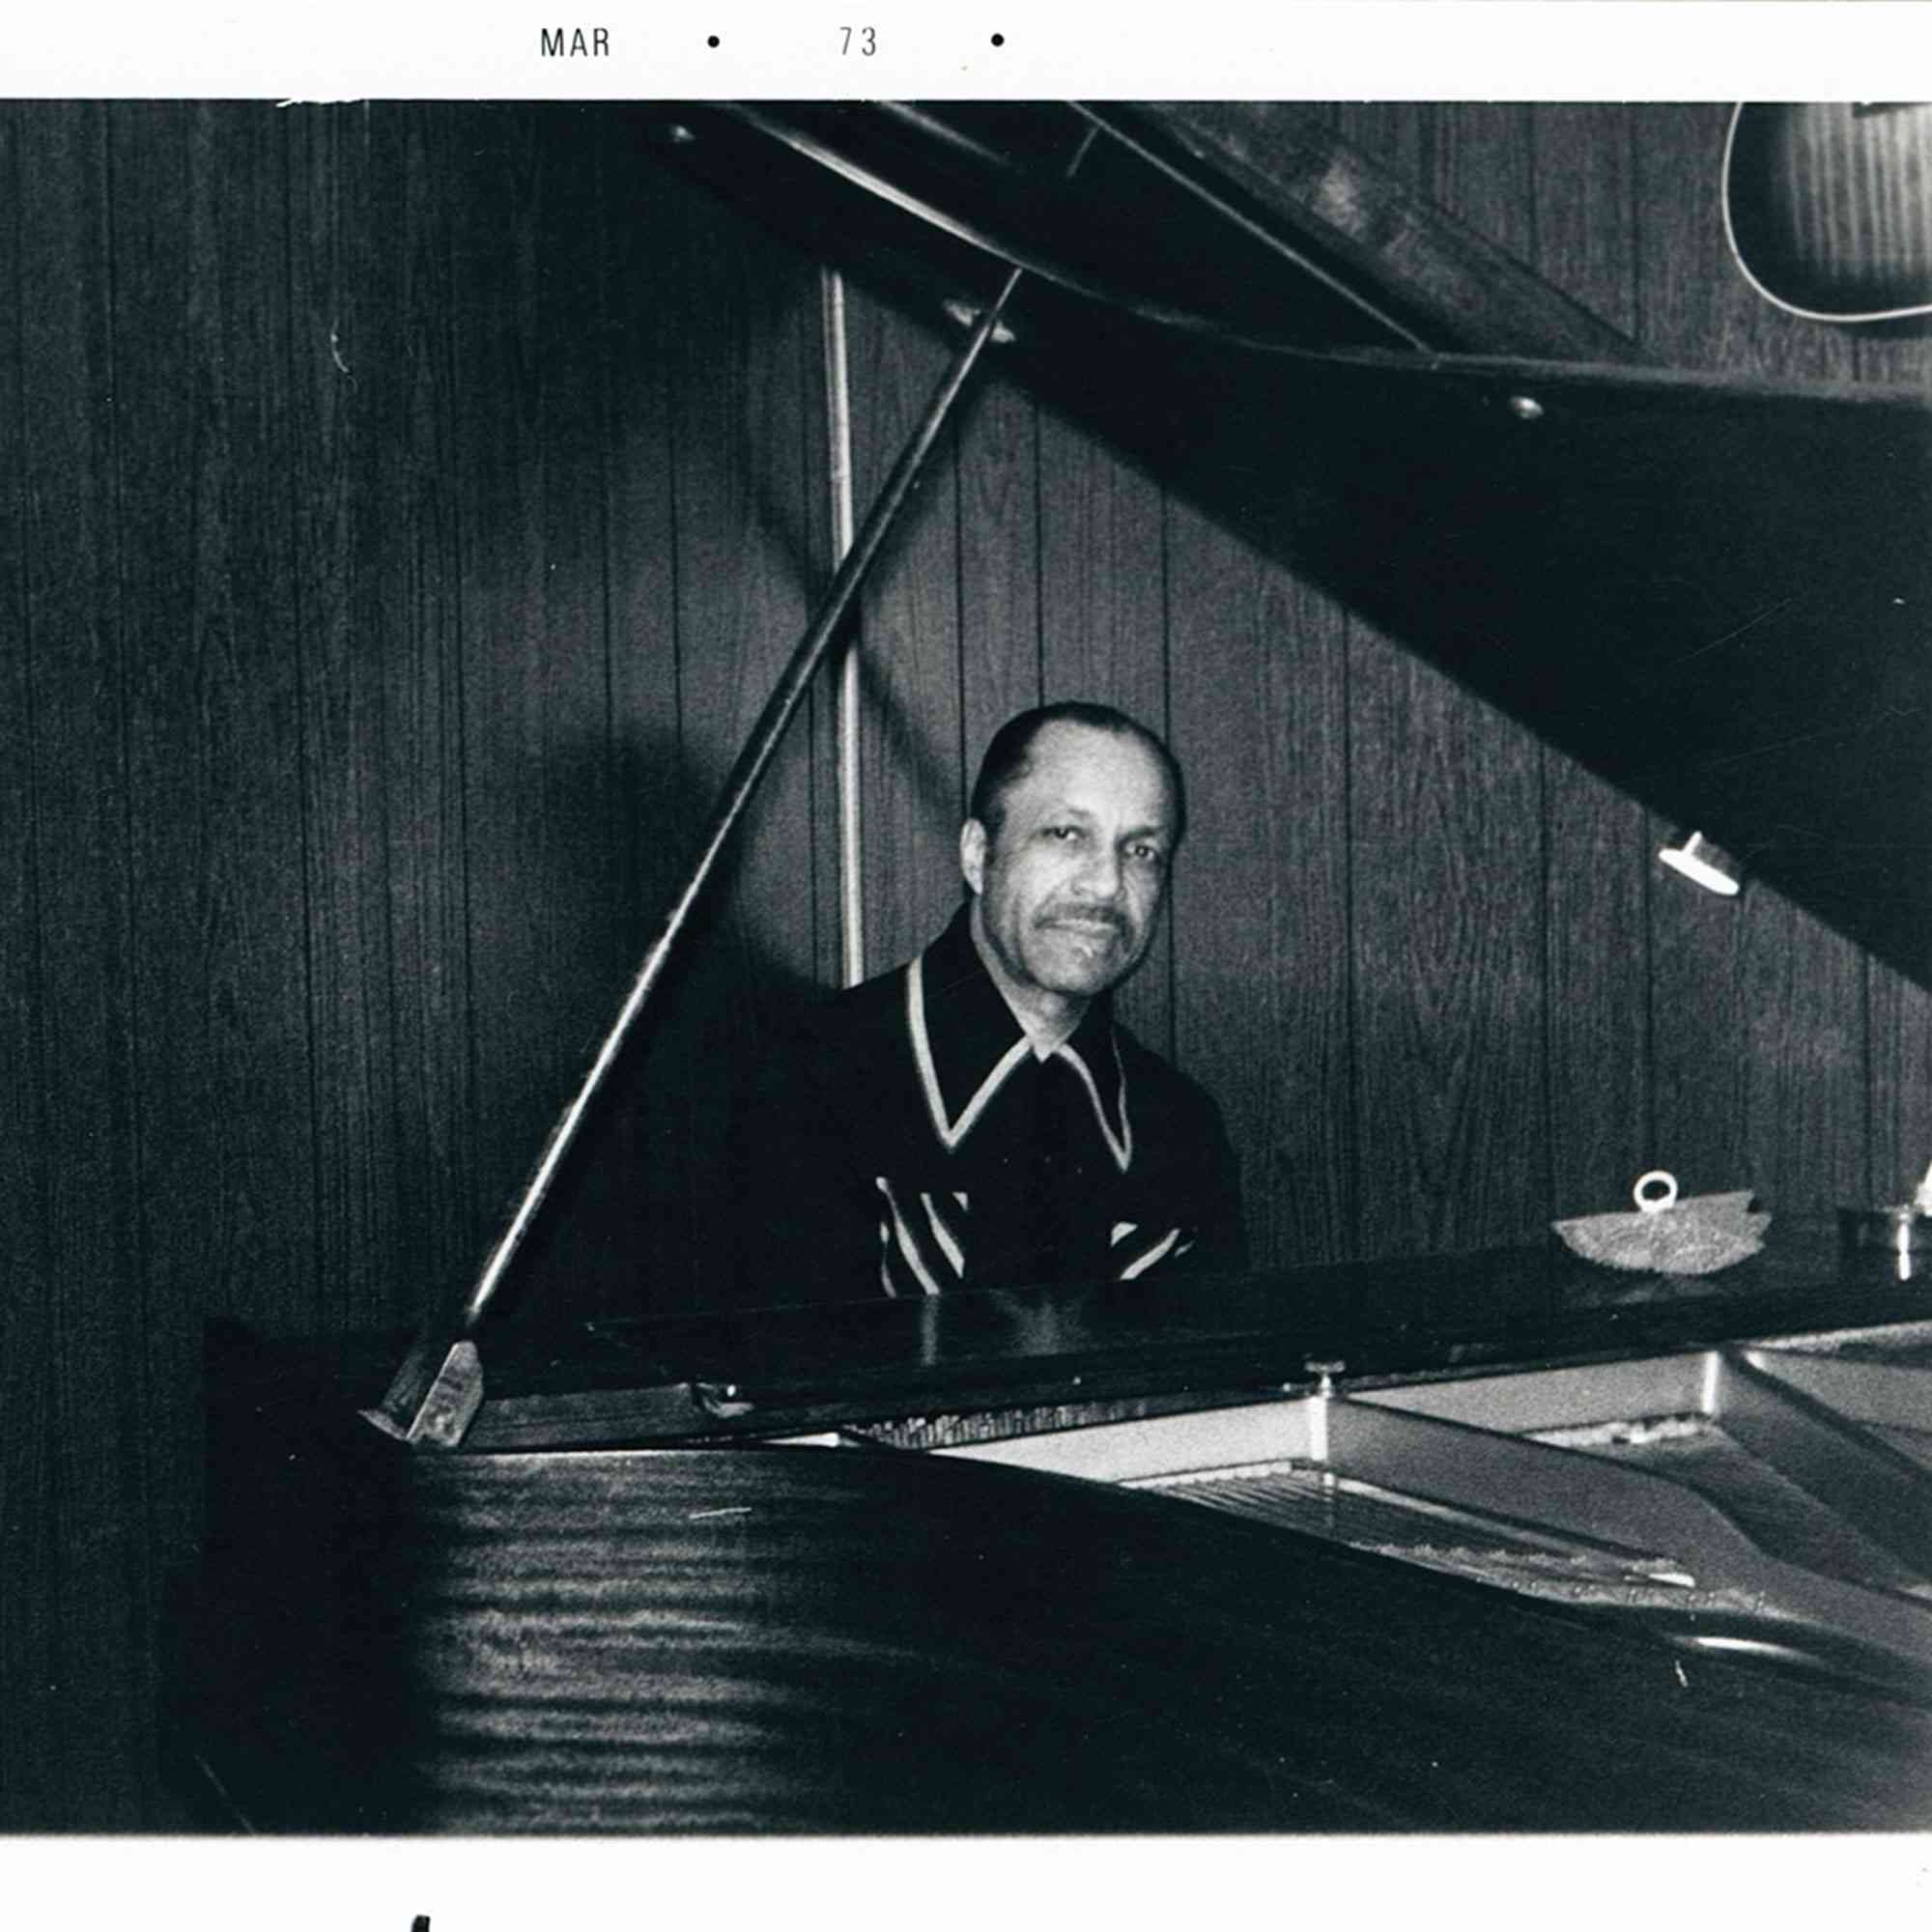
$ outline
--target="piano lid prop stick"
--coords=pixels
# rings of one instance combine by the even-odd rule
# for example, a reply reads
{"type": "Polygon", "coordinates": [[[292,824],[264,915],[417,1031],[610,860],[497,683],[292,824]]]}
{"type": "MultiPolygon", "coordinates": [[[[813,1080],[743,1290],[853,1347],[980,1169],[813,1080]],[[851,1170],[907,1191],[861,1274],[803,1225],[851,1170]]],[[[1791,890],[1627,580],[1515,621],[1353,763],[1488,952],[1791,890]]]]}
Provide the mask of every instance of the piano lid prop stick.
{"type": "MultiPolygon", "coordinates": [[[[865,978],[861,759],[862,710],[860,639],[856,628],[846,634],[835,666],[839,920],[842,985],[850,988],[865,978]]],[[[826,266],[820,270],[821,314],[825,372],[827,476],[835,568],[850,552],[854,538],[850,385],[843,278],[838,270],[826,266]]]]}
{"type": "Polygon", "coordinates": [[[558,1121],[514,1212],[473,1286],[453,1310],[441,1309],[426,1325],[392,1379],[380,1406],[361,1411],[367,1420],[400,1439],[455,1447],[483,1398],[480,1363],[471,1336],[531,1225],[592,1100],[663,973],[673,950],[803,696],[831,646],[923,465],[995,328],[1023,270],[1011,269],[994,301],[983,311],[906,445],[757,722],[720,796],[695,868],[652,944],[590,1068],[558,1121]]]}

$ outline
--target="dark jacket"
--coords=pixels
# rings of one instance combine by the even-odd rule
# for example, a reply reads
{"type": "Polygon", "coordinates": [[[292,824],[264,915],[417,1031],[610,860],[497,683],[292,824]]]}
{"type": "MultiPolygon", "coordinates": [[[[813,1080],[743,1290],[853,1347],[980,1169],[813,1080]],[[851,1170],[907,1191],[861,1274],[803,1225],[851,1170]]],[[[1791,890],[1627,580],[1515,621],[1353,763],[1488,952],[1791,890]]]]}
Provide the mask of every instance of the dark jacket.
{"type": "Polygon", "coordinates": [[[919,959],[826,1002],[774,1065],[743,1141],[742,1298],[766,1305],[1080,1281],[1241,1267],[1244,1258],[1237,1167],[1213,1100],[1114,1021],[1109,999],[1095,1000],[1070,1040],[1039,1061],[977,954],[964,909],[919,959]]]}

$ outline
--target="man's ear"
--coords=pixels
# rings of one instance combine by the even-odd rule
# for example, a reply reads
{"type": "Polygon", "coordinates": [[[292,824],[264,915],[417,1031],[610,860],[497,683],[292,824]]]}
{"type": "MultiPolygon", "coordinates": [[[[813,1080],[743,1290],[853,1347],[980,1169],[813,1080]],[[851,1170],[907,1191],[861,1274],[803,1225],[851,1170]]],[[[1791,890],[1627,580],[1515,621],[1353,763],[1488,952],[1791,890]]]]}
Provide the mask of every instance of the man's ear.
{"type": "Polygon", "coordinates": [[[959,837],[959,856],[961,871],[967,885],[976,896],[981,894],[983,887],[984,867],[988,838],[985,825],[976,818],[968,818],[962,825],[959,837]]]}

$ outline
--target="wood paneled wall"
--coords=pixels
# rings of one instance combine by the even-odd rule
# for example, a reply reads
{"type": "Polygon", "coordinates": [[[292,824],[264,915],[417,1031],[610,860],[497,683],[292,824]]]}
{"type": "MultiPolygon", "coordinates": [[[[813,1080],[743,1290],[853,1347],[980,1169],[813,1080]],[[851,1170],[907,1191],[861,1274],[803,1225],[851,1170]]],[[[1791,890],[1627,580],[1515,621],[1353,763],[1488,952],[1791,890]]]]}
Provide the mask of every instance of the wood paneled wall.
{"type": "MultiPolygon", "coordinates": [[[[27,103],[0,108],[0,811],[1,973],[0,1198],[9,1267],[0,1312],[0,1503],[10,1572],[0,1602],[0,1829],[129,1828],[168,1818],[154,1765],[166,1603],[196,1545],[200,1329],[214,1315],[281,1334],[396,1327],[476,1266],[603,1030],[821,572],[816,272],[660,171],[629,116],[563,108],[27,103]]],[[[527,1285],[607,1306],[693,1299],[734,1055],[836,956],[818,888],[832,829],[810,795],[826,729],[816,718],[781,756],[733,881],[530,1248],[527,1285]]]]}
{"type": "MultiPolygon", "coordinates": [[[[0,1507],[10,1572],[0,1602],[0,1830],[138,1829],[174,1820],[155,1761],[167,1602],[197,1534],[199,1327],[213,1314],[283,1334],[399,1325],[477,1264],[650,934],[710,799],[826,575],[818,271],[656,166],[654,116],[613,107],[27,103],[0,111],[0,1044],[11,1105],[0,1111],[0,1507]]],[[[867,948],[875,969],[921,944],[955,902],[954,834],[973,761],[1002,717],[1043,696],[1110,698],[1167,729],[1188,768],[1196,819],[1166,940],[1123,1002],[1132,1023],[1217,1091],[1246,1163],[1258,1258],[1285,1264],[1531,1236],[1554,1213],[1616,1205],[1639,1169],[1667,1163],[1692,1187],[1754,1184],[1776,1209],[1894,1194],[1932,1152],[1932,1004],[1760,888],[1731,905],[1687,891],[1653,863],[1663,827],[995,377],[942,451],[864,609],[867,948]]],[[[813,700],[649,1036],[639,1041],[528,1253],[527,1289],[595,1307],[688,1307],[710,1296],[718,1152],[745,1058],[838,969],[829,701],[813,700]]],[[[1714,108],[1405,104],[1333,109],[1340,129],[1676,364],[1923,381],[1932,348],[1799,325],[1767,309],[1726,267],[1714,200],[1723,115],[1714,108]]],[[[867,501],[945,362],[946,341],[855,292],[851,321],[859,500],[867,501]]]]}

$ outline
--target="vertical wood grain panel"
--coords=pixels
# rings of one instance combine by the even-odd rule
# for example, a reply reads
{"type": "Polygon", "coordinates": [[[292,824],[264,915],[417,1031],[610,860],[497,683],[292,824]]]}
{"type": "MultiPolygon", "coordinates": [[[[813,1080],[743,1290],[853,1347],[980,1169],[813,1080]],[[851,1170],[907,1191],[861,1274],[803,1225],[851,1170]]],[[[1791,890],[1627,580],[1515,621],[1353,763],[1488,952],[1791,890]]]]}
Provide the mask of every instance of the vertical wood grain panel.
{"type": "MultiPolygon", "coordinates": [[[[672,354],[671,400],[675,471],[680,784],[698,827],[807,625],[820,568],[822,425],[817,406],[818,282],[812,266],[750,229],[694,208],[677,279],[666,292],[682,304],[672,354]]],[[[809,713],[782,742],[691,937],[686,994],[665,1020],[675,1032],[670,1076],[679,1082],[679,1155],[689,1203],[688,1244],[697,1264],[716,1256],[712,1286],[722,1279],[731,1232],[722,1189],[731,1122],[759,1058],[816,983],[814,868],[822,847],[809,713]]]]}
{"type": "MultiPolygon", "coordinates": [[[[1028,395],[1001,377],[1001,349],[992,343],[981,358],[954,422],[951,442],[958,498],[961,745],[958,781],[962,813],[984,749],[997,729],[1011,716],[1043,701],[1039,533],[1040,479],[1037,407],[1028,395]]],[[[959,879],[955,848],[952,877],[959,879]]]]}
{"type": "Polygon", "coordinates": [[[378,426],[407,419],[407,382],[399,320],[379,286],[383,263],[396,258],[396,204],[377,187],[371,112],[366,106],[292,106],[282,117],[289,156],[289,473],[294,500],[295,585],[293,654],[300,673],[317,1195],[317,1273],[324,1326],[380,1326],[401,1306],[394,1277],[409,1274],[413,1234],[402,1225],[398,1181],[411,1163],[398,1135],[404,1080],[391,1005],[384,663],[399,652],[409,606],[370,600],[360,589],[367,504],[380,500],[390,523],[402,522],[405,498],[384,487],[378,426]]]}
{"type": "MultiPolygon", "coordinates": [[[[1639,806],[1561,753],[1541,751],[1546,815],[1550,1208],[1557,1216],[1605,1209],[1622,1203],[1627,1186],[1663,1155],[1651,1148],[1647,819],[1639,806]]],[[[1622,104],[1547,104],[1528,110],[1530,223],[1513,222],[1508,240],[1541,274],[1616,326],[1630,330],[1635,307],[1631,110],[1622,104]]]]}
{"type": "Polygon", "coordinates": [[[1042,702],[1039,514],[1040,478],[1036,406],[1026,394],[1000,378],[996,346],[975,374],[976,388],[956,418],[955,464],[959,502],[960,643],[964,784],[970,788],[980,755],[995,731],[1013,714],[1042,702]]]}
{"type": "MultiPolygon", "coordinates": [[[[626,878],[633,842],[615,792],[622,769],[614,727],[609,558],[609,419],[602,354],[611,289],[605,211],[610,183],[602,115],[554,102],[520,114],[517,139],[528,142],[532,177],[528,316],[537,404],[529,420],[542,480],[534,531],[541,558],[539,634],[531,642],[547,667],[542,672],[542,850],[517,855],[511,863],[527,868],[521,889],[552,900],[546,942],[559,963],[553,1093],[525,1135],[524,1165],[527,1169],[612,1019],[635,966],[626,878]]],[[[580,1310],[616,1300],[635,1269],[631,1179],[611,1157],[611,1129],[619,1113],[614,1087],[599,1098],[520,1269],[519,1298],[580,1310]]],[[[667,642],[674,620],[666,610],[655,627],[667,642]]],[[[485,856],[472,828],[471,867],[485,856]]]]}
{"type": "Polygon", "coordinates": [[[1762,892],[1748,931],[1745,996],[1751,1028],[1747,1114],[1750,1180],[1773,1206],[1817,1213],[1865,1199],[1870,1166],[1864,962],[1856,948],[1782,899],[1762,892]]]}
{"type": "MultiPolygon", "coordinates": [[[[1864,1198],[1873,1204],[1906,1199],[1932,1163],[1932,993],[1890,968],[1866,962],[1869,1038],[1871,1142],[1864,1198]]],[[[1918,385],[1932,384],[1932,341],[1920,330],[1856,330],[1847,336],[1859,381],[1918,385]]],[[[1909,891],[1913,859],[1908,855],[1901,866],[1900,885],[1909,891]]]]}
{"type": "Polygon", "coordinates": [[[451,149],[447,111],[360,105],[291,109],[290,356],[303,726],[321,1295],[330,1325],[382,1326],[417,1320],[433,1294],[479,1261],[469,1028],[460,650],[461,569],[451,335],[451,149]]]}
{"type": "MultiPolygon", "coordinates": [[[[1544,810],[1540,751],[1527,734],[1358,622],[1350,661],[1350,747],[1356,1035],[1361,1121],[1361,1244],[1369,1251],[1465,1248],[1530,1236],[1548,1214],[1544,810]]],[[[1526,215],[1526,154],[1519,108],[1345,112],[1342,132],[1393,153],[1425,191],[1460,205],[1474,226],[1508,230],[1526,215]]]]}
{"type": "MultiPolygon", "coordinates": [[[[662,137],[653,127],[637,145],[621,135],[612,142],[604,226],[608,281],[604,353],[610,659],[618,845],[623,854],[622,924],[638,960],[669,908],[704,806],[679,766],[674,355],[679,331],[697,323],[686,272],[693,192],[658,167],[643,142],[662,137]]],[[[619,1236],[635,1244],[631,1267],[612,1270],[610,1297],[629,1299],[633,1313],[679,1306],[696,1293],[688,1114],[690,1090],[701,1071],[689,1037],[704,967],[688,957],[675,969],[618,1073],[602,1158],[628,1183],[630,1210],[619,1236]]]]}
{"type": "MultiPolygon", "coordinates": [[[[128,851],[139,1102],[140,1328],[147,1362],[137,1456],[140,1521],[156,1574],[143,1611],[157,1623],[168,1578],[186,1570],[194,1551],[201,1323],[212,1315],[242,1316],[266,1329],[311,1333],[318,1321],[301,819],[298,620],[287,459],[294,446],[287,384],[285,183],[279,123],[256,106],[126,104],[109,109],[118,560],[128,703],[128,851]]],[[[161,1687],[153,1638],[127,1653],[140,1723],[152,1726],[161,1687]]]]}
{"type": "MultiPolygon", "coordinates": [[[[554,1122],[581,1077],[620,993],[605,883],[611,872],[600,427],[577,330],[596,302],[592,265],[584,259],[584,186],[571,164],[568,107],[469,107],[460,114],[455,259],[457,459],[470,473],[458,533],[463,556],[463,748],[472,1034],[482,1224],[493,1232],[505,1221],[554,1122]]],[[[533,1231],[505,1298],[539,1293],[558,1224],[554,1209],[533,1231]]]]}
{"type": "Polygon", "coordinates": [[[1875,1205],[1907,1200],[1932,1164],[1932,994],[1891,970],[1873,966],[1869,972],[1868,994],[1871,1070],[1871,1145],[1861,1199],[1875,1205]]]}
{"type": "Polygon", "coordinates": [[[460,508],[465,839],[479,1203],[484,1221],[500,1223],[566,1091],[567,1066],[590,1023],[573,939],[562,931],[571,877],[566,789],[597,723],[598,698],[582,657],[552,656],[545,631],[546,365],[539,323],[543,163],[527,109],[490,104],[460,109],[453,152],[452,306],[455,360],[453,458],[467,474],[460,508]],[[531,896],[529,887],[555,865],[557,890],[531,896]]]}
{"type": "MultiPolygon", "coordinates": [[[[1866,1199],[1871,1182],[1871,1068],[1866,959],[1859,947],[1773,892],[1749,893],[1746,999],[1749,1029],[1748,1144],[1752,1183],[1772,1202],[1791,1210],[1822,1211],[1866,1199]]],[[[1804,338],[1781,328],[1764,344],[1765,363],[1771,374],[1791,379],[1851,380],[1856,370],[1852,337],[1814,326],[1804,338]]],[[[1734,278],[1730,298],[1741,295],[1734,278]]]]}
{"type": "MultiPolygon", "coordinates": [[[[18,302],[9,303],[0,347],[0,606],[13,646],[0,651],[0,929],[16,938],[0,949],[0,1044],[12,1104],[0,1113],[0,1248],[7,1257],[7,1289],[0,1295],[0,1531],[8,1548],[12,1583],[0,1593],[0,1685],[7,1686],[9,1746],[0,1751],[0,1830],[20,1830],[58,1819],[55,1709],[57,1551],[53,1361],[57,1302],[48,1248],[50,1134],[47,1110],[40,864],[48,844],[41,825],[34,702],[37,657],[50,657],[40,682],[59,673],[58,635],[37,633],[28,566],[29,474],[25,384],[28,320],[18,302]]],[[[0,290],[22,289],[26,156],[36,155],[45,135],[32,125],[43,107],[0,104],[0,290]]]]}
{"type": "MultiPolygon", "coordinates": [[[[1854,948],[1760,885],[1725,907],[1660,872],[1651,896],[1654,952],[1653,1034],[1658,1059],[1659,1154],[1691,1186],[1756,1185],[1772,1207],[1817,1208],[1862,1195],[1869,1164],[1862,963],[1854,948]]],[[[1639,145],[1637,186],[1640,207],[1639,318],[1643,340],[1672,364],[1803,378],[1851,374],[1846,341],[1773,309],[1748,288],[1724,252],[1718,182],[1726,110],[1711,105],[1656,117],[1639,145]]],[[[1652,824],[1659,842],[1674,828],[1652,824]]]]}
{"type": "Polygon", "coordinates": [[[115,179],[141,187],[116,198],[115,303],[122,577],[131,712],[133,915],[140,985],[139,1075],[145,1118],[141,1186],[153,1333],[179,1336],[159,1381],[177,1391],[193,1378],[202,1317],[234,1314],[285,1332],[313,1332],[318,1322],[306,965],[298,680],[301,657],[288,456],[300,444],[290,411],[283,124],[253,105],[117,107],[113,113],[115,179]]]}
{"type": "MultiPolygon", "coordinates": [[[[868,972],[882,971],[925,945],[950,917],[960,897],[957,836],[965,787],[959,656],[957,489],[950,439],[941,440],[864,597],[866,924],[868,972]]],[[[867,505],[875,498],[899,450],[919,421],[950,360],[949,345],[931,330],[913,326],[855,289],[849,306],[854,409],[854,470],[857,500],[867,505]]]]}
{"type": "MultiPolygon", "coordinates": [[[[393,1067],[399,1165],[392,1180],[400,1249],[377,1262],[387,1268],[390,1320],[417,1321],[433,1295],[479,1264],[488,1209],[481,1205],[469,931],[463,658],[464,566],[462,503],[469,485],[458,404],[454,212],[460,177],[460,125],[447,107],[356,108],[357,138],[366,145],[372,203],[363,312],[379,331],[361,363],[371,432],[355,519],[355,627],[367,674],[380,680],[380,738],[374,753],[387,865],[382,921],[390,1024],[386,1049],[375,1015],[367,1021],[369,1053],[387,1053],[393,1067]]],[[[332,1030],[318,1015],[318,1039],[327,1041],[332,1030]]]]}
{"type": "MultiPolygon", "coordinates": [[[[1152,480],[1129,467],[1100,443],[1043,409],[1039,420],[1040,618],[1043,701],[1084,699],[1112,704],[1165,735],[1169,729],[1162,492],[1152,480]]],[[[1117,1001],[1121,1016],[1150,1046],[1166,1055],[1174,1051],[1172,1007],[1173,934],[1171,921],[1117,1001]]]]}
{"type": "MultiPolygon", "coordinates": [[[[691,228],[673,368],[677,506],[678,658],[682,769],[695,805],[707,812],[805,629],[822,573],[820,474],[824,444],[817,406],[818,291],[813,266],[735,220],[717,220],[706,209],[691,228]]],[[[719,903],[724,946],[706,954],[710,966],[734,982],[742,1018],[765,1024],[755,1010],[764,973],[808,980],[814,965],[815,800],[809,717],[801,717],[782,744],[747,819],[719,903]]]]}
{"type": "Polygon", "coordinates": [[[1502,721],[1358,621],[1350,652],[1351,851],[1362,1195],[1361,1244],[1367,1252],[1459,1250],[1530,1236],[1548,1215],[1540,782],[1533,752],[1506,738],[1502,721]]]}
{"type": "Polygon", "coordinates": [[[1192,510],[1170,500],[1167,516],[1172,744],[1188,776],[1195,829],[1176,876],[1173,910],[1176,1057],[1218,1098],[1242,1165],[1250,1247],[1259,1264],[1332,1259],[1349,1252],[1357,1209],[1350,1080],[1346,622],[1333,605],[1192,510]]]}
{"type": "Polygon", "coordinates": [[[26,617],[30,668],[43,1055],[37,1070],[49,1160],[43,1202],[46,1238],[41,1399],[19,1422],[28,1463],[11,1498],[43,1562],[8,1585],[25,1622],[16,1638],[26,1667],[10,1725],[35,1742],[14,1829],[45,1829],[81,1815],[106,1830],[141,1822],[152,1729],[144,1703],[156,1606],[145,1483],[143,1282],[137,1217],[138,1136],[130,919],[127,737],[115,509],[106,134],[103,110],[48,103],[20,110],[22,192],[18,206],[26,617]]]}

